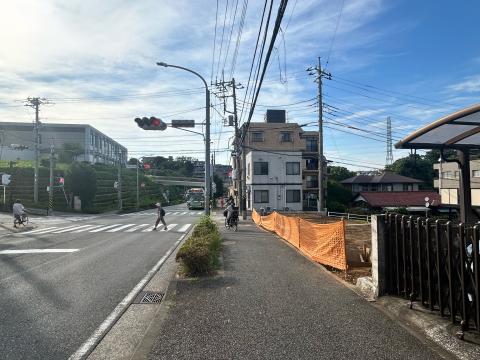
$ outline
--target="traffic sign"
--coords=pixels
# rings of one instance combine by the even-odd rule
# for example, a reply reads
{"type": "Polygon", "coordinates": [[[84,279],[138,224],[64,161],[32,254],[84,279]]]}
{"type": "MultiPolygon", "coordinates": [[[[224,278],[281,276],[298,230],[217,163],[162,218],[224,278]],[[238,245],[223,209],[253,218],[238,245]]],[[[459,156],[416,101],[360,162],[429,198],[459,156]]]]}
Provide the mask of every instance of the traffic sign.
{"type": "Polygon", "coordinates": [[[172,120],[171,122],[171,126],[174,127],[195,127],[195,121],[193,120],[172,120]]]}
{"type": "Polygon", "coordinates": [[[149,170],[151,167],[151,165],[147,163],[146,162],[143,166],[145,170],[149,170]]]}
{"type": "Polygon", "coordinates": [[[136,169],[137,167],[136,163],[135,165],[126,165],[126,168],[129,169],[136,169]]]}
{"type": "Polygon", "coordinates": [[[11,175],[9,174],[2,174],[1,178],[2,184],[3,185],[9,185],[11,181],[11,175]]]}

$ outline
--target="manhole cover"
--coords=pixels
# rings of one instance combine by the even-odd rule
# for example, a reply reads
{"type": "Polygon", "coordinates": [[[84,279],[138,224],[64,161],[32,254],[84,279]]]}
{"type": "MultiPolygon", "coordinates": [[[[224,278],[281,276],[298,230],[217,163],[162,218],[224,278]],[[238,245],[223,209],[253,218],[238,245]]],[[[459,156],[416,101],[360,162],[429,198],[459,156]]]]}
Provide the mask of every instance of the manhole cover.
{"type": "Polygon", "coordinates": [[[163,298],[163,294],[158,292],[145,292],[140,302],[141,303],[145,304],[146,303],[157,303],[161,302],[162,298],[163,298]]]}

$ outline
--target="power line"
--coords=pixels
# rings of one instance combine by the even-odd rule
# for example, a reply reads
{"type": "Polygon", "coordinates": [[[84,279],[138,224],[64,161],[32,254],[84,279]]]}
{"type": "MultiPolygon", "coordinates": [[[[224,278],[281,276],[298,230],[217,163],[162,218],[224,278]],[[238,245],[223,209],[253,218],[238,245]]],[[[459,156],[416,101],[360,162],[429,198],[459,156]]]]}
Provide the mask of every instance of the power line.
{"type": "Polygon", "coordinates": [[[228,9],[229,0],[227,0],[226,3],[224,15],[224,18],[222,30],[222,34],[220,48],[218,60],[216,75],[216,80],[219,76],[220,64],[222,56],[223,44],[224,40],[224,36],[226,25],[226,21],[228,9]]]}
{"type": "Polygon", "coordinates": [[[216,45],[217,26],[218,22],[218,10],[219,0],[216,0],[216,13],[215,24],[214,37],[213,48],[212,57],[211,76],[211,84],[213,81],[213,75],[215,59],[216,45]]]}
{"type": "Polygon", "coordinates": [[[342,15],[345,0],[342,0],[342,1],[339,13],[337,20],[336,25],[332,39],[330,45],[327,57],[327,62],[326,60],[325,69],[328,66],[330,57],[336,37],[338,29],[342,15]]]}

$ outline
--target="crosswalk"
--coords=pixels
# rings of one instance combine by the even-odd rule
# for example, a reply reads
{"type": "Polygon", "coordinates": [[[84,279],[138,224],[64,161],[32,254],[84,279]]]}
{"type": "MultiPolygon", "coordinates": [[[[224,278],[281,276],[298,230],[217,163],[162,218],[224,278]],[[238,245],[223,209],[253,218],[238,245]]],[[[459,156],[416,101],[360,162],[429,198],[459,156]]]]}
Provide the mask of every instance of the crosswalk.
{"type": "MultiPolygon", "coordinates": [[[[205,212],[199,211],[195,212],[189,211],[167,211],[164,216],[174,216],[178,215],[191,216],[196,216],[201,215],[205,212]]],[[[123,217],[128,216],[157,216],[157,212],[147,212],[149,213],[142,212],[139,212],[135,213],[131,213],[118,215],[123,217]]]]}
{"type": "MultiPolygon", "coordinates": [[[[102,232],[109,233],[115,233],[120,232],[129,233],[140,232],[145,233],[154,231],[154,226],[151,224],[120,224],[98,225],[83,225],[79,226],[78,224],[74,226],[61,227],[53,226],[40,229],[36,229],[16,234],[19,235],[28,235],[55,234],[78,233],[98,233],[102,232]]],[[[171,224],[167,224],[167,229],[164,229],[163,225],[159,225],[156,230],[166,232],[174,231],[183,233],[188,231],[192,225],[191,223],[178,225],[178,224],[173,223],[171,224]]]]}

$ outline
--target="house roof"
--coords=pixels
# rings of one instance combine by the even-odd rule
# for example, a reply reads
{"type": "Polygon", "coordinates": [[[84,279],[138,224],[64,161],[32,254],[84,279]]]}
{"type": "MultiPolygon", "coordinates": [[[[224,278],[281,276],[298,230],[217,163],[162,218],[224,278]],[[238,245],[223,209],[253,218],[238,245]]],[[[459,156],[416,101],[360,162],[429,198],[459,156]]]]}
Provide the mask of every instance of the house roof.
{"type": "Polygon", "coordinates": [[[360,175],[346,179],[341,182],[343,184],[381,184],[402,183],[422,183],[422,181],[417,179],[412,178],[389,172],[385,172],[379,175],[360,175]]]}
{"type": "Polygon", "coordinates": [[[382,207],[393,206],[397,207],[418,206],[425,206],[425,198],[428,197],[431,206],[439,206],[441,202],[441,197],[436,191],[408,191],[406,192],[398,191],[396,192],[360,192],[354,201],[364,201],[372,207],[382,207]]]}

